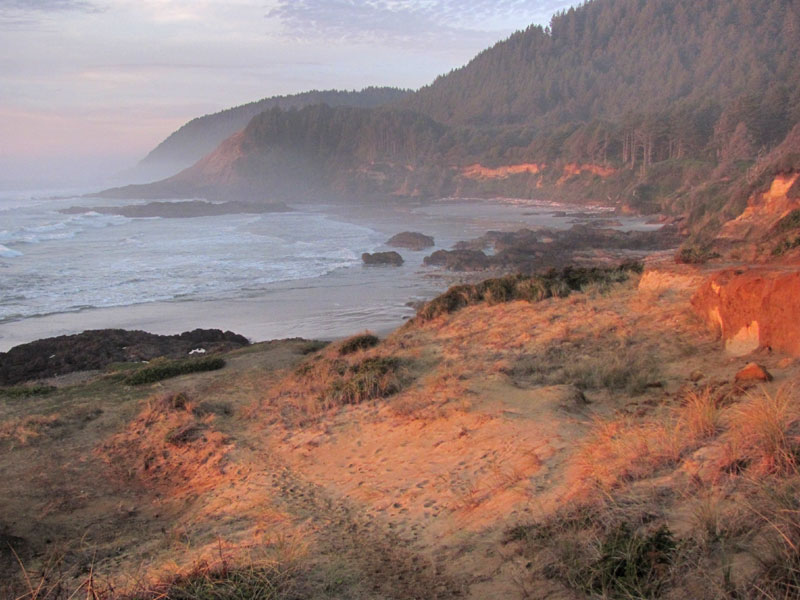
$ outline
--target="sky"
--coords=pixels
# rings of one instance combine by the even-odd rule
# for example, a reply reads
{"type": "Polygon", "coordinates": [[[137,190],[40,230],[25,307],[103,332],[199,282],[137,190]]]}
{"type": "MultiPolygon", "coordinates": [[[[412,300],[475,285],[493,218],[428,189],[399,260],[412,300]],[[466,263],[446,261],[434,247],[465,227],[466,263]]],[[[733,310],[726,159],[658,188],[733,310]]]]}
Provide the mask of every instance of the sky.
{"type": "Polygon", "coordinates": [[[87,183],[132,166],[169,134],[191,118],[266,97],[318,89],[359,89],[372,85],[415,89],[467,62],[481,50],[534,22],[545,26],[554,12],[571,6],[571,0],[0,0],[0,187],[87,183]]]}

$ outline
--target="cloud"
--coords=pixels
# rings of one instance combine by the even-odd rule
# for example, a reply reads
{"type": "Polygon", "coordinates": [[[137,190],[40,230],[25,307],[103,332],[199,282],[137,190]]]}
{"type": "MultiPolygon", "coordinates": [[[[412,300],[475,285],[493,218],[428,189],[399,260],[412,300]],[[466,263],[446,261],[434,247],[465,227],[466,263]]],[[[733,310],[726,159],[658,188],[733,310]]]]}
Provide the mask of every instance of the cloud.
{"type": "Polygon", "coordinates": [[[54,17],[62,14],[75,13],[89,14],[102,12],[104,8],[92,2],[83,0],[0,0],[0,28],[7,30],[11,29],[36,27],[50,17],[54,17]]]}
{"type": "Polygon", "coordinates": [[[533,22],[547,22],[552,13],[573,4],[573,0],[279,0],[278,5],[267,13],[267,17],[278,21],[282,25],[284,35],[297,39],[328,39],[353,42],[394,41],[419,41],[427,39],[444,39],[485,38],[488,33],[495,36],[500,32],[508,32],[526,27],[533,22]]]}
{"type": "Polygon", "coordinates": [[[0,0],[0,15],[11,14],[42,13],[72,11],[87,12],[97,12],[101,10],[99,6],[92,2],[84,0],[0,0]]]}

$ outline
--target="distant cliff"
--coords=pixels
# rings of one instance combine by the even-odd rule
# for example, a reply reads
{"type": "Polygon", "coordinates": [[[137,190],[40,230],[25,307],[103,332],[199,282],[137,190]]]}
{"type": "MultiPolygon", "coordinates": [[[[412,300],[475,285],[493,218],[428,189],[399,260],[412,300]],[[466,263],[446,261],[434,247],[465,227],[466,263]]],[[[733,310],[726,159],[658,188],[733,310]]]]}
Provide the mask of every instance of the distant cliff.
{"type": "Polygon", "coordinates": [[[105,191],[97,195],[104,197],[149,199],[203,197],[211,199],[240,198],[255,202],[286,198],[297,199],[306,194],[330,196],[414,195],[414,191],[406,187],[406,182],[419,179],[419,171],[440,171],[440,166],[429,163],[428,159],[440,156],[436,148],[447,128],[429,118],[407,110],[371,109],[317,105],[297,110],[272,109],[255,116],[243,130],[229,137],[212,152],[191,167],[171,177],[151,184],[127,186],[105,191]]]}
{"type": "Polygon", "coordinates": [[[323,103],[334,106],[374,107],[401,99],[409,91],[386,87],[369,87],[360,91],[316,90],[298,94],[270,97],[190,120],[164,140],[154,149],[128,174],[129,180],[151,181],[172,175],[191,165],[215,149],[225,139],[244,128],[251,119],[258,114],[275,107],[288,109],[323,103]]]}

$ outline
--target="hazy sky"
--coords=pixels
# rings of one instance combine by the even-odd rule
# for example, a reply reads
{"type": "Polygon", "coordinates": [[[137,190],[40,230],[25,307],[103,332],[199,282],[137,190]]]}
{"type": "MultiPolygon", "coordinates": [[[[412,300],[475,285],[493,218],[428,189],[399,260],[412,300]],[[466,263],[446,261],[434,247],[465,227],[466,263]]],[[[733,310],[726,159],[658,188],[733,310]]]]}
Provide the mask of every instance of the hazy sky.
{"type": "Polygon", "coordinates": [[[85,182],[104,170],[116,170],[132,165],[172,131],[191,118],[269,96],[318,89],[359,89],[373,84],[417,88],[469,60],[476,53],[530,23],[546,24],[554,12],[575,3],[569,0],[195,0],[0,0],[0,184],[66,179],[85,182]]]}

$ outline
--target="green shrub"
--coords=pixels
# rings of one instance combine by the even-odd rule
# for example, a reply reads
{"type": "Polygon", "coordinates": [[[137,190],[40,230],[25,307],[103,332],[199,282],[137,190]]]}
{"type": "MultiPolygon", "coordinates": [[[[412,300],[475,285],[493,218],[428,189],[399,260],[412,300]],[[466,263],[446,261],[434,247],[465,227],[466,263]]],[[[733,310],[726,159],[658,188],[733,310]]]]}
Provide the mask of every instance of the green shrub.
{"type": "Polygon", "coordinates": [[[800,236],[797,236],[793,238],[788,237],[780,241],[775,247],[772,252],[772,256],[779,256],[799,246],[800,246],[800,236]]]}
{"type": "Polygon", "coordinates": [[[626,281],[632,273],[642,273],[643,265],[639,262],[627,262],[615,267],[567,267],[560,271],[552,269],[546,273],[538,275],[509,275],[498,278],[489,279],[474,285],[465,284],[454,286],[424,305],[418,312],[417,317],[423,321],[430,320],[440,315],[453,313],[467,306],[483,302],[495,304],[519,300],[537,302],[552,297],[564,298],[574,291],[580,291],[589,284],[602,283],[610,285],[626,281]]]}
{"type": "Polygon", "coordinates": [[[222,369],[226,364],[224,359],[217,357],[204,357],[195,359],[175,360],[156,360],[125,378],[125,383],[129,385],[139,385],[152,383],[180,375],[222,369]]]}
{"type": "Polygon", "coordinates": [[[718,253],[710,251],[709,249],[700,248],[691,246],[687,246],[680,249],[675,257],[675,262],[682,264],[703,264],[709,260],[721,257],[718,253]]]}
{"type": "Polygon", "coordinates": [[[362,334],[355,335],[343,341],[339,349],[339,354],[342,356],[354,353],[354,352],[371,348],[375,346],[379,343],[379,338],[371,333],[364,333],[362,334]]]}
{"type": "Polygon", "coordinates": [[[515,384],[522,386],[541,385],[571,384],[583,390],[602,389],[613,391],[626,391],[633,395],[641,394],[651,384],[659,380],[660,372],[653,350],[632,340],[598,340],[588,343],[584,341],[549,346],[543,352],[521,356],[507,372],[515,384]]]}
{"type": "Polygon", "coordinates": [[[779,233],[784,233],[795,229],[800,228],[800,209],[795,209],[782,218],[775,226],[775,231],[779,233]]]}
{"type": "Polygon", "coordinates": [[[607,533],[597,549],[598,557],[574,575],[574,583],[589,593],[599,594],[605,597],[630,598],[655,598],[660,597],[672,557],[676,548],[676,544],[671,532],[665,525],[648,534],[636,534],[626,522],[607,533]]]}
{"type": "Polygon", "coordinates": [[[56,390],[55,386],[42,385],[23,386],[17,386],[0,388],[0,398],[14,399],[27,398],[35,396],[40,396],[49,394],[56,390]]]}

